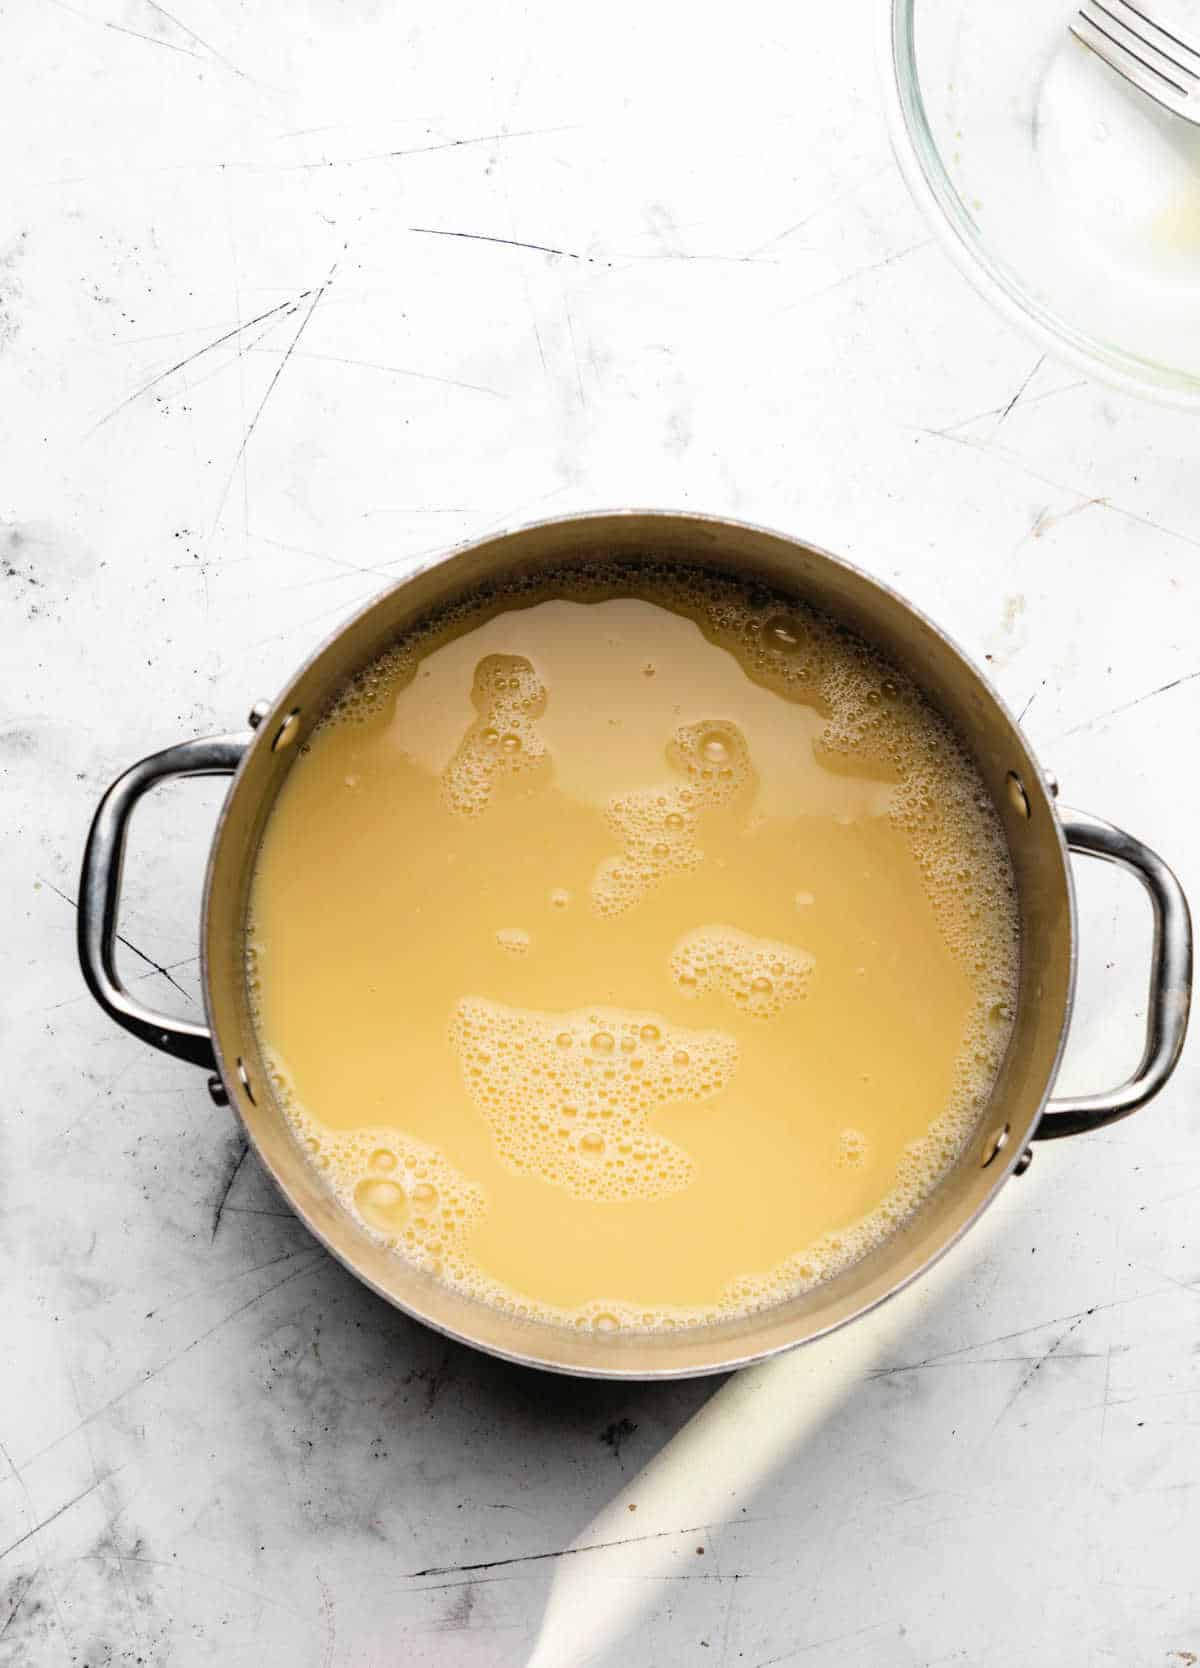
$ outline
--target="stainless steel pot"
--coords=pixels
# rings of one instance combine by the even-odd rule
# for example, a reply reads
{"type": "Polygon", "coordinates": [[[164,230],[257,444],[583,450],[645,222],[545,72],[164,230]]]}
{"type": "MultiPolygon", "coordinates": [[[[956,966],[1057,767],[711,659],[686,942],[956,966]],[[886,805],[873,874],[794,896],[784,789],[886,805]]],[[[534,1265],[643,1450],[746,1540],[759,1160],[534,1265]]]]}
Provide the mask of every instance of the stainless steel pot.
{"type": "Polygon", "coordinates": [[[696,516],[634,512],[563,519],[492,537],[439,559],[377,598],[321,647],[271,705],[255,707],[246,732],[188,741],[139,761],[112,785],[98,808],[84,855],[77,941],[84,977],[100,1005],[121,1025],[154,1046],[209,1070],[213,1099],[233,1104],[260,1159],[298,1216],[331,1252],[382,1297],[436,1329],[501,1357],[564,1372],[614,1378],[672,1377],[730,1370],[815,1337],[862,1314],[923,1272],[978,1218],[1006,1181],[1029,1162],[1029,1142],[1092,1130],[1137,1110],[1168,1080],[1183,1046],[1190,1003],[1192,948],[1189,908],[1175,876],[1154,852],[1106,822],[1054,808],[1054,793],[1019,728],[982,676],[947,637],[896,593],[823,551],[762,529],[696,516]],[[272,1094],[249,1011],[243,963],[244,922],[253,862],[267,817],[303,740],[344,682],[429,609],[488,580],[607,555],[697,562],[789,590],[844,621],[914,675],[972,751],[1005,827],[1018,887],[1022,952],[1019,999],[1012,1042],[985,1114],[960,1158],[919,1212],[892,1238],[826,1285],[755,1316],[671,1334],[582,1333],[522,1320],[460,1295],[375,1244],[328,1194],[300,1151],[272,1094]],[[131,811],[147,789],[173,776],[232,775],[208,861],[200,942],[207,1026],[173,1020],[140,1004],[119,982],[114,956],[124,847],[131,811]],[[1076,921],[1069,852],[1101,858],[1131,869],[1148,891],[1155,922],[1145,1051],[1134,1077],[1117,1089],[1076,1099],[1049,1101],[1071,1015],[1076,966],[1076,921]]]}

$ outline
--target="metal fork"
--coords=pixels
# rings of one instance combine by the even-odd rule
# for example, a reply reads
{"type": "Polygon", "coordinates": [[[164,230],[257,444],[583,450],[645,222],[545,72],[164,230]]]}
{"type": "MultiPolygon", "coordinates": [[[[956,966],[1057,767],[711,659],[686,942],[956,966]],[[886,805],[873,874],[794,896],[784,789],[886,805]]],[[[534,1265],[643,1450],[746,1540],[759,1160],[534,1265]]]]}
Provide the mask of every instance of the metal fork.
{"type": "Polygon", "coordinates": [[[1127,0],[1086,0],[1070,25],[1071,33],[1126,79],[1166,109],[1200,126],[1200,47],[1192,46],[1127,0]]]}

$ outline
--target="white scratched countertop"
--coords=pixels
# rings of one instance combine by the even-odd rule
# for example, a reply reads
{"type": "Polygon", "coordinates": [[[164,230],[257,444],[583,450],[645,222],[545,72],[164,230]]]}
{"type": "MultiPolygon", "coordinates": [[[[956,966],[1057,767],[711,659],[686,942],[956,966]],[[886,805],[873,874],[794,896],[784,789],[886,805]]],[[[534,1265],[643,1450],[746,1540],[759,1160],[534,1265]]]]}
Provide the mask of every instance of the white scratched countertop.
{"type": "MultiPolygon", "coordinates": [[[[932,242],[892,163],[876,96],[873,6],[698,8],[282,0],[14,0],[4,14],[5,210],[0,228],[0,719],[4,1109],[0,1121],[0,1663],[6,1668],[675,1668],[947,1668],[1184,1668],[1200,1659],[1200,1050],[1154,1105],[1101,1135],[1051,1144],[931,1277],[838,1337],[734,1378],[649,1387],[553,1380],[451,1346],[382,1305],[319,1250],[272,1191],[198,1073],[116,1030],[82,992],[73,942],[78,861],[94,801],[126,764],[176,739],[235,727],[343,617],[428,551],[541,514],[636,504],[725,512],[812,538],[898,585],[987,665],[1070,802],[1122,824],[1160,850],[1200,896],[1200,578],[1196,420],[1113,395],[1044,357],[986,309],[932,242]]],[[[126,875],[127,976],[162,1006],[197,1015],[197,895],[220,786],[181,783],[140,812],[126,875]]],[[[1137,1058],[1150,933],[1138,888],[1095,865],[1080,870],[1083,982],[1064,1086],[1107,1087],[1137,1058]]]]}

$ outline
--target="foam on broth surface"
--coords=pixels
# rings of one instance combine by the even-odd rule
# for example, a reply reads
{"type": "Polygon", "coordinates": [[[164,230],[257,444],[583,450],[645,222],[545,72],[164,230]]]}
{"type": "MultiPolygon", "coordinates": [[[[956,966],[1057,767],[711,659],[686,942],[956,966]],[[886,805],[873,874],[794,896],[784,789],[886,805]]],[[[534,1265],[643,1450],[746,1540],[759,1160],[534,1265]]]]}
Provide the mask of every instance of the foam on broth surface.
{"type": "Polygon", "coordinates": [[[908,680],[843,629],[790,599],[692,569],[612,563],[559,572],[475,597],[426,621],[346,688],[312,736],[286,781],[263,838],[252,889],[247,978],[273,1086],[311,1160],[368,1232],[447,1282],[505,1309],[574,1326],[672,1328],[753,1311],[833,1276],[886,1237],[915,1209],[958,1156],[985,1103],[1011,1031],[1018,958],[1016,899],[1002,831],[976,771],[948,727],[908,680]]]}

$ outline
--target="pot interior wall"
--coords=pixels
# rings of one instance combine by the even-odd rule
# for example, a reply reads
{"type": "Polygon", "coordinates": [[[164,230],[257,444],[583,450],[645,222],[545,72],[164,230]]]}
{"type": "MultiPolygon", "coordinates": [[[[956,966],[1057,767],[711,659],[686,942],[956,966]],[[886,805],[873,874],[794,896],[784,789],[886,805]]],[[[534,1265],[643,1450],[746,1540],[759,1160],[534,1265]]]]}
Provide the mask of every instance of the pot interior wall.
{"type": "Polygon", "coordinates": [[[210,1013],[223,1077],[261,1157],[294,1208],[329,1249],[376,1291],[439,1329],[497,1353],[568,1372],[645,1378],[722,1370],[817,1335],[872,1306],[922,1270],[968,1226],[1002,1183],[1030,1138],[1055,1072],[1069,1010],[1073,977],[1070,880],[1065,849],[1040,773],[1018,730],[979,677],[945,638],[902,600],[855,570],[814,549],[757,529],[685,516],[629,514],[542,524],[468,548],[424,570],[378,599],[310,659],[264,721],[226,802],[210,869],[204,935],[210,1013]],[[960,1159],[925,1204],[898,1233],[837,1279],[756,1316],[679,1333],[643,1335],[582,1334],[517,1319],[452,1292],[374,1244],[330,1198],[301,1155],[272,1096],[249,1012],[243,968],[244,923],[253,861],[268,813],[305,736],[342,683],[432,607],[504,574],[528,573],[569,560],[642,555],[707,565],[783,588],[844,621],[914,676],[969,746],[1004,824],[1017,882],[1022,930],[1020,990],[1013,1040],[988,1107],[960,1159]],[[273,747],[285,717],[294,712],[285,746],[273,747]],[[1010,774],[1021,780],[1028,816],[1011,788],[1010,774]]]}

